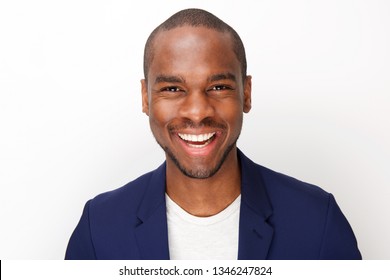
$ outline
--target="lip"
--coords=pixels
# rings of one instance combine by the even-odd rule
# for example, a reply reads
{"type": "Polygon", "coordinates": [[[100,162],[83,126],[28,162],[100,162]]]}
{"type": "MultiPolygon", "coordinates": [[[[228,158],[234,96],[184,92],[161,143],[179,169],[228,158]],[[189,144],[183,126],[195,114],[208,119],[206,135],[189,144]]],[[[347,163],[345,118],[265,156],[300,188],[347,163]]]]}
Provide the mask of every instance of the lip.
{"type": "Polygon", "coordinates": [[[178,133],[178,136],[183,140],[187,142],[192,142],[193,145],[198,146],[199,149],[201,145],[202,147],[202,143],[205,145],[207,145],[212,139],[215,135],[217,133],[213,132],[210,132],[212,133],[194,134],[178,133]]]}
{"type": "MultiPolygon", "coordinates": [[[[222,133],[219,131],[212,131],[214,132],[196,133],[175,133],[175,137],[177,141],[187,154],[192,157],[206,156],[212,153],[215,148],[218,141],[222,133]],[[194,135],[195,136],[201,136],[199,135],[205,136],[212,135],[209,139],[207,136],[205,141],[201,141],[193,142],[185,140],[182,138],[191,139],[195,139],[194,135]],[[192,136],[192,138],[188,138],[188,136],[192,136]]],[[[199,140],[202,140],[202,136],[200,139],[199,140]]]]}

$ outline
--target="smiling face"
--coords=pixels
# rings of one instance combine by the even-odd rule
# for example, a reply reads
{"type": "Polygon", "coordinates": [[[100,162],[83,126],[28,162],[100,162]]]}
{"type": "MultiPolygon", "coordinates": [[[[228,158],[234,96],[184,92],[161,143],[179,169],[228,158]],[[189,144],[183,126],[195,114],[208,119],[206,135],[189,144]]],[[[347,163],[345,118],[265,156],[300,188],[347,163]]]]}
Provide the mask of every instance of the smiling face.
{"type": "Polygon", "coordinates": [[[175,167],[188,177],[202,179],[212,177],[222,166],[232,166],[231,161],[236,159],[236,143],[241,130],[243,118],[243,112],[249,112],[251,105],[251,80],[249,76],[243,82],[240,64],[233,50],[230,34],[202,27],[183,26],[166,31],[159,32],[154,39],[153,48],[153,57],[148,73],[148,80],[142,80],[142,95],[143,111],[148,115],[152,132],[157,141],[167,154],[167,170],[175,167]]]}

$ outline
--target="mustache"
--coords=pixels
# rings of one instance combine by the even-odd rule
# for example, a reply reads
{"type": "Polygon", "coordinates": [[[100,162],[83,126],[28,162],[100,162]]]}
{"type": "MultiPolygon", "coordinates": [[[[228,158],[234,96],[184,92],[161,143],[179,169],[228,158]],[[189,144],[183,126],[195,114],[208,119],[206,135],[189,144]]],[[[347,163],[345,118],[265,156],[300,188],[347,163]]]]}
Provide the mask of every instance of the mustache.
{"type": "Polygon", "coordinates": [[[194,122],[189,119],[184,120],[179,124],[171,124],[167,127],[170,132],[188,128],[196,129],[205,128],[205,127],[209,128],[213,128],[226,129],[227,127],[226,125],[221,123],[217,122],[210,118],[206,118],[199,123],[194,122]]]}

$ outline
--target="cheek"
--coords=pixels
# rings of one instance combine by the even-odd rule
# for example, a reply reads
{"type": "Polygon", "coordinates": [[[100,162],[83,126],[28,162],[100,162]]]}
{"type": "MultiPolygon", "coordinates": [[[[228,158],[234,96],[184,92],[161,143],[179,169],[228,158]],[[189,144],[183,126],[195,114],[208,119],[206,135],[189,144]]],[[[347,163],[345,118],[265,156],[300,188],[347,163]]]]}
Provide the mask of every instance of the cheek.
{"type": "Polygon", "coordinates": [[[231,118],[229,123],[231,128],[233,132],[233,134],[239,134],[241,132],[243,121],[243,115],[242,111],[238,112],[237,113],[237,114],[231,118]]]}
{"type": "Polygon", "coordinates": [[[150,109],[149,119],[150,125],[152,130],[155,135],[157,134],[159,135],[163,134],[166,127],[169,122],[174,118],[174,114],[175,110],[166,104],[162,104],[165,102],[160,102],[157,104],[153,104],[150,109]]]}
{"type": "Polygon", "coordinates": [[[241,106],[236,102],[235,102],[231,104],[225,104],[219,108],[217,115],[226,122],[227,122],[231,129],[241,129],[243,118],[243,110],[241,106]]]}

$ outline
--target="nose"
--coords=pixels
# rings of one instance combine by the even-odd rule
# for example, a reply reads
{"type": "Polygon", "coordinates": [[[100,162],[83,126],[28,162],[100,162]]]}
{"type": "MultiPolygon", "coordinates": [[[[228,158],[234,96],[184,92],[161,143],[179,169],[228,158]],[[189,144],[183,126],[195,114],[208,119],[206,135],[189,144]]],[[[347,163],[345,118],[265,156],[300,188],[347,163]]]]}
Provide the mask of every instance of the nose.
{"type": "Polygon", "coordinates": [[[179,109],[179,114],[180,112],[181,117],[188,119],[197,124],[199,124],[205,119],[214,116],[214,109],[212,101],[206,92],[200,91],[191,91],[193,92],[188,92],[183,101],[179,109]]]}

